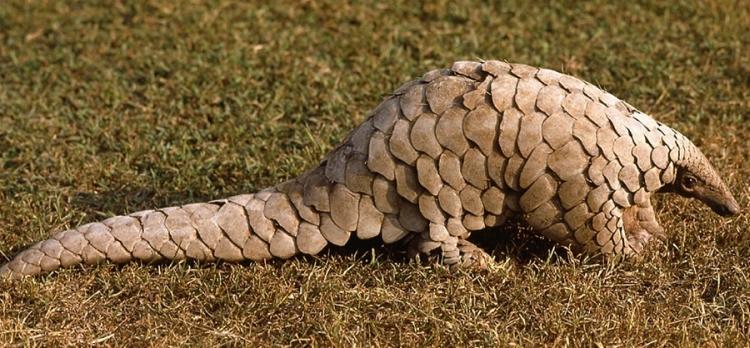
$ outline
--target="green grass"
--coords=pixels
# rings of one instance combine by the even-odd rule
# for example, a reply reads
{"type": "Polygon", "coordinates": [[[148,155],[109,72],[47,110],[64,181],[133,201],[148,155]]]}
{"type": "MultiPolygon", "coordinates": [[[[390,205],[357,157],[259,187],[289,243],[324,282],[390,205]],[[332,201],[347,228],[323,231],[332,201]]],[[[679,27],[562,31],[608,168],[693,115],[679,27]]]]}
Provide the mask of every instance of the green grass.
{"type": "Polygon", "coordinates": [[[0,3],[0,249],[7,257],[54,231],[122,213],[255,191],[299,174],[316,163],[391,90],[426,71],[466,59],[499,59],[560,69],[596,83],[686,134],[703,149],[726,179],[746,213],[733,219],[720,219],[698,203],[670,196],[657,199],[658,215],[671,237],[643,261],[612,266],[567,257],[551,250],[548,243],[521,238],[507,239],[495,248],[499,267],[489,272],[454,272],[402,262],[398,253],[372,245],[284,263],[231,265],[106,266],[62,271],[52,276],[0,283],[0,342],[4,345],[58,346],[96,343],[118,346],[243,345],[382,346],[611,345],[634,346],[742,346],[750,339],[750,188],[747,139],[750,135],[750,7],[732,1],[586,2],[563,4],[514,0],[494,5],[461,1],[339,3],[335,1],[279,2],[275,4],[183,1],[100,2],[7,0],[0,3]]]}

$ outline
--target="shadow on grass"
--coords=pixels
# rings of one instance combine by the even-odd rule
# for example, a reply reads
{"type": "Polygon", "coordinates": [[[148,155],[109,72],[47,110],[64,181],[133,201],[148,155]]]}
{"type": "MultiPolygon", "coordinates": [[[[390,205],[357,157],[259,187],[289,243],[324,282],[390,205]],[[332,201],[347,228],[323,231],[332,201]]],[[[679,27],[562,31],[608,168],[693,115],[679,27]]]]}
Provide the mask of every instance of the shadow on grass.
{"type": "MultiPolygon", "coordinates": [[[[518,265],[524,265],[536,260],[549,258],[551,252],[555,259],[565,259],[568,255],[565,249],[557,247],[555,243],[540,236],[534,232],[525,224],[519,221],[510,220],[503,225],[471,233],[470,241],[489,253],[498,261],[504,259],[513,259],[518,265]]],[[[402,242],[386,245],[378,238],[363,240],[353,238],[343,247],[328,248],[320,255],[324,258],[329,255],[342,256],[355,256],[355,259],[363,263],[371,262],[373,253],[379,257],[392,262],[405,263],[410,262],[406,251],[408,242],[402,242]]]]}

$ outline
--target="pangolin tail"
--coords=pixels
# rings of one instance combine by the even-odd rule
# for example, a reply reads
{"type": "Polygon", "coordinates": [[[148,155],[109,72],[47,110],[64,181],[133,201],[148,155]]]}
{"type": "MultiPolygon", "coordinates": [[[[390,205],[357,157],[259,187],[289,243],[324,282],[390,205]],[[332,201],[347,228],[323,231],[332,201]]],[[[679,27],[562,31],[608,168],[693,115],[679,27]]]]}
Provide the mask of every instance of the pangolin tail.
{"type": "Polygon", "coordinates": [[[274,188],[267,189],[255,194],[247,194],[216,201],[143,211],[124,216],[117,216],[57,233],[46,240],[37,243],[16,255],[12,260],[0,268],[0,275],[14,278],[51,272],[60,268],[84,264],[91,265],[106,262],[121,264],[137,260],[146,263],[191,259],[203,262],[223,261],[238,262],[245,260],[259,261],[274,258],[289,258],[301,252],[316,254],[327,245],[327,241],[318,233],[307,233],[312,225],[300,217],[312,216],[301,201],[302,185],[293,180],[274,188]]]}

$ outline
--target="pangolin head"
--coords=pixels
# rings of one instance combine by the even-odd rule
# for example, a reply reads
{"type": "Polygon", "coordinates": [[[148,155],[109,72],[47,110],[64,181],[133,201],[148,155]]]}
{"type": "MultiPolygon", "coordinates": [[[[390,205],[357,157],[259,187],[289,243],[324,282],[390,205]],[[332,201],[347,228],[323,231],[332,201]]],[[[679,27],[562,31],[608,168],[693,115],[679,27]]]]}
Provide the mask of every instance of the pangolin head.
{"type": "Polygon", "coordinates": [[[670,190],[686,197],[695,198],[703,202],[710,207],[713,211],[722,216],[733,216],[740,213],[740,207],[732,194],[720,176],[702,152],[690,141],[685,138],[681,146],[679,160],[675,162],[676,173],[674,181],[668,185],[670,190]]]}

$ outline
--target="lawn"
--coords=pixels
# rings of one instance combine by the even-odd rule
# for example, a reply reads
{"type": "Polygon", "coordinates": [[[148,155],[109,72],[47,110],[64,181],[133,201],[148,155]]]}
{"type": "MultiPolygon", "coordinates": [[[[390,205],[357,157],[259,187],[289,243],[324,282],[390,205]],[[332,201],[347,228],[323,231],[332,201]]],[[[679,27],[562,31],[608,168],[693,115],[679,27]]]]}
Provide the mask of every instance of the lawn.
{"type": "Polygon", "coordinates": [[[122,346],[549,346],[747,346],[750,339],[750,146],[750,7],[740,1],[597,1],[562,4],[532,1],[482,2],[456,1],[397,2],[281,1],[276,2],[184,1],[35,1],[5,0],[0,3],[0,252],[3,259],[56,231],[119,214],[253,192],[299,174],[316,163],[386,95],[402,83],[461,59],[497,59],[555,68],[591,81],[684,133],[701,147],[724,177],[745,212],[736,218],[722,219],[697,202],[673,196],[658,196],[657,213],[670,238],[639,262],[608,264],[572,257],[546,242],[503,229],[500,243],[489,243],[499,265],[490,271],[453,271],[406,262],[398,251],[367,242],[316,257],[264,264],[190,264],[104,266],[69,269],[47,276],[0,283],[0,342],[4,345],[49,346],[95,344],[122,346]]]}

